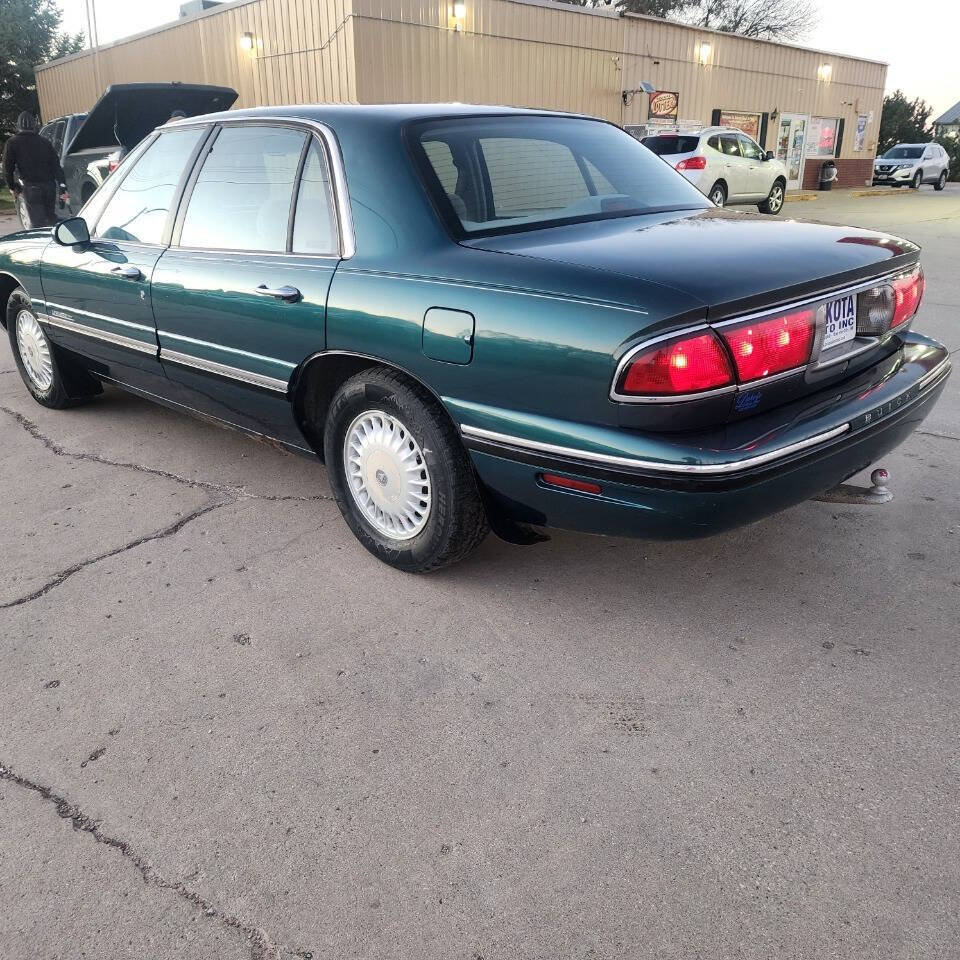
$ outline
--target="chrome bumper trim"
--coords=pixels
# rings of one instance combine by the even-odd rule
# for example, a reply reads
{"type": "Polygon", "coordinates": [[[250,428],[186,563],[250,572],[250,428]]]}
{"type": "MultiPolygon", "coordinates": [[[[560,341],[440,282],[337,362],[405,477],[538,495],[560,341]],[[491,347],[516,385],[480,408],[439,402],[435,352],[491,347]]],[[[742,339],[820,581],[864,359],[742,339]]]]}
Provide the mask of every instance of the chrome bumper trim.
{"type": "Polygon", "coordinates": [[[163,349],[159,352],[161,361],[168,361],[183,366],[189,367],[281,393],[286,393],[288,388],[288,381],[282,380],[179,352],[163,349]]]}
{"type": "Polygon", "coordinates": [[[826,442],[840,436],[849,430],[851,424],[845,423],[839,426],[794,443],[746,459],[720,464],[694,464],[662,462],[605,454],[519,438],[462,424],[461,431],[465,436],[504,444],[520,448],[617,467],[626,467],[675,474],[702,476],[722,476],[765,464],[826,442]]]}

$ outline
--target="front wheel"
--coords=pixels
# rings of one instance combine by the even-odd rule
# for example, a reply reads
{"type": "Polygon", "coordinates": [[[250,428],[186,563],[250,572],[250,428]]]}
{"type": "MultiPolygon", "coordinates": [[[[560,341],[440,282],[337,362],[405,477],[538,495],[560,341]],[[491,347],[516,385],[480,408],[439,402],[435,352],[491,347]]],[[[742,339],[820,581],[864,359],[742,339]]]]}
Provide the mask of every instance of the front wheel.
{"type": "Polygon", "coordinates": [[[375,369],[361,372],[340,386],[329,408],[324,434],[324,451],[330,485],[342,515],[361,544],[383,562],[407,572],[427,572],[462,560],[486,537],[489,527],[469,458],[454,428],[438,401],[414,382],[391,370],[375,369]]]}
{"type": "Polygon", "coordinates": [[[916,190],[920,188],[923,180],[923,176],[922,171],[917,171],[914,175],[911,182],[911,188],[916,190]]]}
{"type": "Polygon", "coordinates": [[[70,396],[51,344],[37,317],[27,292],[21,288],[14,291],[8,302],[7,313],[7,330],[16,366],[27,388],[38,403],[51,408],[60,409],[74,405],[77,401],[70,396]]]}
{"type": "Polygon", "coordinates": [[[773,184],[766,200],[758,205],[759,211],[766,214],[773,215],[779,214],[782,209],[784,203],[785,195],[783,183],[778,180],[773,184]]]}
{"type": "Polygon", "coordinates": [[[942,171],[936,183],[934,188],[936,191],[940,191],[944,190],[947,180],[947,171],[942,171]]]}
{"type": "Polygon", "coordinates": [[[725,186],[721,182],[717,182],[713,186],[708,194],[709,199],[718,207],[722,207],[725,205],[727,198],[727,194],[725,186]]]}

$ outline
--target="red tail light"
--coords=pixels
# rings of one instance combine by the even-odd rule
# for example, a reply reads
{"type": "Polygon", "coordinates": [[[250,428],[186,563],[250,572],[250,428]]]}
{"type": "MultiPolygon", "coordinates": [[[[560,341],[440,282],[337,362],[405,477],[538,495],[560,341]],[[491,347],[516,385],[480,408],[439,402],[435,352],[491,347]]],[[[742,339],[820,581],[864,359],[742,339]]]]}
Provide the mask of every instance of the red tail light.
{"type": "Polygon", "coordinates": [[[597,495],[599,495],[602,491],[601,485],[595,483],[579,480],[569,477],[547,473],[542,473],[541,478],[542,482],[547,485],[597,495]]]}
{"type": "Polygon", "coordinates": [[[680,171],[687,170],[703,170],[706,166],[706,158],[703,156],[693,156],[680,160],[676,165],[676,170],[680,171]]]}
{"type": "Polygon", "coordinates": [[[918,308],[923,294],[925,283],[922,268],[918,267],[915,271],[903,277],[897,278],[892,284],[895,299],[894,312],[891,328],[895,328],[913,317],[918,308]]]}
{"type": "Polygon", "coordinates": [[[815,315],[813,310],[805,309],[747,325],[728,331],[723,331],[723,336],[732,353],[740,382],[747,382],[805,365],[809,360],[815,332],[815,315]]]}
{"type": "Polygon", "coordinates": [[[711,331],[649,348],[634,357],[622,379],[621,392],[625,394],[663,396],[694,393],[730,385],[734,382],[733,372],[722,344],[711,331]]]}

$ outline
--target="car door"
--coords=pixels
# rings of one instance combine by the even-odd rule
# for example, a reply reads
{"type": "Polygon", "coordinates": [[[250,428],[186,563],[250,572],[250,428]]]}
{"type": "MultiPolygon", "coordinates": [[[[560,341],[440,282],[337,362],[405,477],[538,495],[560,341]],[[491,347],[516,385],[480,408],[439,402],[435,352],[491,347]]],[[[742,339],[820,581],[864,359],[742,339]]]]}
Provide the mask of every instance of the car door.
{"type": "Polygon", "coordinates": [[[41,262],[41,279],[45,300],[44,308],[52,339],[92,360],[98,375],[151,391],[165,381],[158,359],[158,346],[149,288],[154,269],[167,241],[175,212],[175,205],[199,147],[209,130],[198,128],[162,133],[145,142],[125,168],[113,190],[98,195],[84,211],[91,240],[88,244],[69,247],[52,242],[45,248],[41,262]]]}
{"type": "Polygon", "coordinates": [[[738,140],[743,160],[745,183],[745,195],[746,199],[761,200],[767,197],[772,186],[772,178],[770,174],[770,168],[765,160],[765,153],[756,142],[746,135],[739,133],[738,140]]]}
{"type": "Polygon", "coordinates": [[[327,292],[340,255],[339,233],[330,175],[331,147],[314,129],[293,123],[231,122],[217,128],[190,182],[175,229],[174,243],[160,258],[153,278],[153,307],[164,370],[179,387],[183,403],[238,426],[300,445],[304,442],[293,420],[287,395],[292,372],[306,357],[324,348],[327,292]]]}
{"type": "Polygon", "coordinates": [[[719,141],[722,163],[723,176],[727,183],[728,191],[728,202],[737,202],[743,199],[747,191],[746,161],[742,158],[738,137],[735,132],[719,134],[719,141]]]}

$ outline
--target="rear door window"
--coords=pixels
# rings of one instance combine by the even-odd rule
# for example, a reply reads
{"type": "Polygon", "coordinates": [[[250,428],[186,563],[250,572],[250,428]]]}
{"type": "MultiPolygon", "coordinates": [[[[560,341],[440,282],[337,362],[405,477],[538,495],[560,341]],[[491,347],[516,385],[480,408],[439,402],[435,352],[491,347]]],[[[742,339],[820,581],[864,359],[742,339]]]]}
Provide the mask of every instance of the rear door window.
{"type": "Polygon", "coordinates": [[[728,156],[741,157],[737,134],[724,134],[719,137],[720,143],[720,148],[722,153],[728,156]]]}
{"type": "Polygon", "coordinates": [[[306,136],[302,131],[280,127],[238,125],[225,127],[221,130],[207,156],[191,193],[178,244],[185,248],[278,252],[287,251],[291,203],[306,136]]]}
{"type": "Polygon", "coordinates": [[[339,248],[329,171],[325,155],[314,139],[309,149],[298,191],[292,241],[292,252],[322,255],[335,255],[339,248]]]}
{"type": "Polygon", "coordinates": [[[182,176],[197,144],[207,131],[201,127],[161,134],[133,164],[106,205],[96,225],[94,236],[108,240],[158,244],[163,241],[168,216],[182,176]]]}

